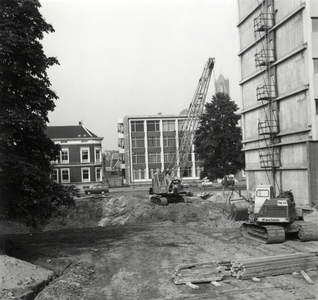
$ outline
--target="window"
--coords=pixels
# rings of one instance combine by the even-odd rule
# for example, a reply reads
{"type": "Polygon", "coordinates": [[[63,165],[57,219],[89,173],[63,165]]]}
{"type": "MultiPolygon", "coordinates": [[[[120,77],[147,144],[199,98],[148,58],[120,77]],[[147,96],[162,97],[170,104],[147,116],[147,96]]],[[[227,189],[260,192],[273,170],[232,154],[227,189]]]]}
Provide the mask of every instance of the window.
{"type": "Polygon", "coordinates": [[[81,162],[83,163],[90,162],[90,153],[89,148],[82,148],[80,149],[81,153],[81,162]]]}
{"type": "Polygon", "coordinates": [[[144,148],[144,138],[134,137],[132,137],[132,148],[144,148]]]}
{"type": "Polygon", "coordinates": [[[312,32],[318,32],[318,19],[317,18],[313,18],[315,19],[312,19],[312,32]]]}
{"type": "Polygon", "coordinates": [[[315,104],[316,114],[318,114],[318,99],[315,99],[315,104]]]}
{"type": "Polygon", "coordinates": [[[118,147],[124,149],[124,139],[122,138],[118,138],[118,147]]]}
{"type": "Polygon", "coordinates": [[[160,147],[160,137],[148,137],[148,148],[155,147],[160,147]]]}
{"type": "Polygon", "coordinates": [[[144,130],[144,122],[142,121],[132,121],[131,124],[131,132],[143,132],[144,130]]]}
{"type": "Polygon", "coordinates": [[[138,179],[145,179],[145,170],[137,169],[135,170],[134,168],[133,172],[133,176],[134,176],[133,180],[138,179]]]}
{"type": "Polygon", "coordinates": [[[314,73],[318,73],[318,59],[314,59],[313,61],[314,65],[314,73]]]}
{"type": "Polygon", "coordinates": [[[101,162],[101,149],[99,148],[95,148],[95,162],[101,162]]]}
{"type": "Polygon", "coordinates": [[[154,152],[156,153],[149,153],[148,158],[148,162],[151,163],[160,163],[161,161],[161,154],[158,152],[154,152]]]}
{"type": "Polygon", "coordinates": [[[164,155],[164,163],[168,163],[173,161],[176,157],[176,153],[172,152],[165,152],[164,155]]]}
{"type": "Polygon", "coordinates": [[[58,179],[58,169],[53,169],[52,172],[51,176],[52,180],[58,183],[59,182],[58,179]]]}
{"type": "Polygon", "coordinates": [[[150,132],[158,132],[160,130],[160,126],[159,121],[147,121],[147,131],[150,132]]]}
{"type": "Polygon", "coordinates": [[[96,168],[95,171],[95,173],[96,181],[102,181],[102,168],[98,167],[100,168],[96,168]]]}
{"type": "Polygon", "coordinates": [[[60,154],[61,158],[61,163],[69,163],[69,149],[63,148],[62,149],[60,154]]]}
{"type": "Polygon", "coordinates": [[[201,172],[203,171],[203,167],[199,167],[199,165],[196,169],[196,177],[200,177],[201,172]]]}
{"type": "Polygon", "coordinates": [[[70,181],[70,169],[61,169],[61,183],[69,183],[70,181]]]}
{"type": "Polygon", "coordinates": [[[183,177],[191,177],[192,175],[192,168],[190,167],[186,167],[183,171],[183,177]]]}
{"type": "Polygon", "coordinates": [[[269,192],[268,190],[264,190],[260,189],[256,191],[256,196],[259,197],[269,197],[269,192]]]}
{"type": "Polygon", "coordinates": [[[117,126],[117,132],[120,133],[124,133],[124,124],[122,123],[118,123],[117,126]]]}
{"type": "Polygon", "coordinates": [[[184,123],[185,123],[185,120],[179,120],[178,123],[178,131],[181,131],[184,123]]]}
{"type": "Polygon", "coordinates": [[[82,182],[90,182],[90,169],[88,168],[82,168],[81,170],[82,178],[82,182]]]}
{"type": "Polygon", "coordinates": [[[163,121],[163,131],[175,131],[175,121],[173,120],[165,120],[167,121],[163,121]]]}
{"type": "Polygon", "coordinates": [[[149,171],[149,179],[152,179],[154,174],[154,169],[150,168],[149,171]]]}
{"type": "Polygon", "coordinates": [[[133,153],[132,156],[132,160],[133,164],[144,163],[145,163],[145,154],[143,153],[133,153]]]}
{"type": "Polygon", "coordinates": [[[171,147],[175,146],[175,137],[173,136],[166,136],[168,137],[164,137],[163,140],[163,146],[166,147],[171,147]]]}

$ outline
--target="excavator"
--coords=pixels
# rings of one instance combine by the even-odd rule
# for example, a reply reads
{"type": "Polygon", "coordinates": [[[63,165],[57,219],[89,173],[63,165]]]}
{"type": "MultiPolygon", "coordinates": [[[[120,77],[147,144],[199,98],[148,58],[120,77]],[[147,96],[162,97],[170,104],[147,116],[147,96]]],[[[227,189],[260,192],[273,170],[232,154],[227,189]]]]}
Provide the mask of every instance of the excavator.
{"type": "Polygon", "coordinates": [[[176,153],[169,156],[169,161],[164,163],[165,168],[164,170],[153,175],[152,182],[152,186],[149,191],[151,202],[158,205],[167,205],[170,203],[184,202],[184,196],[192,196],[192,192],[187,192],[182,189],[182,183],[183,173],[191,151],[194,138],[200,119],[200,117],[203,111],[209,85],[213,68],[214,68],[215,58],[209,58],[205,65],[192,100],[189,107],[181,129],[178,133],[178,137],[179,143],[176,147],[176,153]]]}
{"type": "Polygon", "coordinates": [[[277,198],[273,197],[273,185],[258,185],[256,188],[254,197],[249,200],[249,205],[243,204],[241,203],[238,205],[234,203],[235,219],[237,221],[241,220],[245,221],[241,226],[241,231],[244,237],[253,239],[267,244],[276,243],[283,243],[287,234],[298,237],[302,241],[311,241],[318,240],[318,231],[317,224],[304,221],[303,211],[301,207],[296,207],[293,195],[291,191],[285,191],[280,193],[277,198]]]}

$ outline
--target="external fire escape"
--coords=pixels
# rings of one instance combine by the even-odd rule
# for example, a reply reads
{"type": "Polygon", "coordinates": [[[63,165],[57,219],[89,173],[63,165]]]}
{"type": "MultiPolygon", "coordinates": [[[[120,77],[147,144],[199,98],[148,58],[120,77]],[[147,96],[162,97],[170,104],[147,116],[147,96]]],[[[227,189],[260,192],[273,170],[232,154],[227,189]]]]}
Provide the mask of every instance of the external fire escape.
{"type": "Polygon", "coordinates": [[[277,145],[277,135],[279,131],[279,126],[278,122],[276,104],[274,100],[277,96],[277,90],[275,74],[275,68],[271,65],[276,61],[275,52],[274,35],[271,29],[274,25],[275,17],[272,6],[268,0],[264,0],[261,7],[259,16],[254,19],[254,30],[255,38],[257,39],[259,48],[257,53],[255,55],[255,60],[256,66],[262,70],[263,78],[263,85],[257,87],[256,92],[257,100],[263,102],[264,114],[264,119],[258,121],[258,127],[259,141],[263,143],[259,150],[260,164],[261,168],[265,169],[270,182],[272,182],[275,194],[276,182],[276,169],[280,167],[280,155],[279,148],[277,145]],[[272,179],[270,179],[269,174],[271,174],[272,179]]]}

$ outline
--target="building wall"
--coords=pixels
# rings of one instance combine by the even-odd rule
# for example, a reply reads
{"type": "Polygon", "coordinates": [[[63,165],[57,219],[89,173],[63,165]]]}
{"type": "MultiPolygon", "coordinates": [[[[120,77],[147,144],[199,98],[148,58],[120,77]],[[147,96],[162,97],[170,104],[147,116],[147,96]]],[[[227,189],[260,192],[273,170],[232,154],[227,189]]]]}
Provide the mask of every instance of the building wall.
{"type": "MultiPolygon", "coordinates": [[[[171,153],[175,154],[178,147],[179,134],[177,129],[178,127],[178,122],[181,122],[186,116],[179,115],[167,116],[159,115],[157,116],[127,116],[123,119],[119,120],[119,128],[123,127],[123,132],[119,132],[119,141],[120,151],[124,149],[124,159],[125,175],[125,182],[130,185],[135,184],[151,183],[152,174],[156,172],[165,169],[165,157],[164,153],[171,153]],[[159,126],[157,131],[148,131],[147,126],[148,122],[153,122],[158,121],[159,126]],[[134,132],[132,128],[132,122],[141,122],[143,125],[143,131],[134,132]],[[164,121],[171,121],[174,125],[174,130],[164,130],[164,121]],[[143,147],[135,147],[133,139],[143,139],[143,147]],[[135,156],[137,155],[144,156],[144,160],[140,161],[135,161],[135,156]],[[161,144],[159,145],[153,144],[155,139],[161,144]]],[[[199,179],[200,167],[200,162],[195,162],[195,156],[192,148],[192,152],[190,155],[190,160],[187,162],[186,167],[191,168],[191,174],[185,173],[183,177],[185,179],[192,180],[199,179]]]]}
{"type": "Polygon", "coordinates": [[[314,100],[318,98],[318,76],[314,71],[313,64],[318,52],[314,46],[318,44],[318,35],[312,31],[312,17],[318,18],[317,1],[289,0],[266,0],[264,7],[261,0],[256,3],[252,1],[238,0],[239,20],[238,24],[240,39],[241,80],[243,141],[246,160],[247,184],[248,189],[252,192],[258,184],[274,184],[278,190],[293,190],[297,205],[310,206],[314,203],[318,204],[317,176],[315,172],[318,168],[318,160],[314,152],[317,148],[318,118],[314,100]],[[260,153],[264,153],[268,147],[268,140],[261,136],[258,127],[258,122],[268,118],[268,106],[266,101],[258,101],[256,89],[263,86],[269,73],[271,78],[267,80],[267,84],[272,83],[277,87],[273,96],[273,112],[277,119],[277,134],[273,140],[279,157],[279,167],[275,168],[275,182],[273,182],[273,176],[260,165],[260,153]],[[274,12],[274,22],[269,32],[269,39],[273,46],[274,59],[271,63],[270,72],[266,73],[263,66],[257,66],[255,60],[255,54],[264,48],[265,40],[260,33],[255,33],[254,20],[262,13],[265,6],[268,10],[274,12]]]}
{"type": "Polygon", "coordinates": [[[90,187],[97,182],[100,182],[102,179],[102,147],[101,140],[100,138],[93,141],[88,139],[74,140],[56,140],[55,142],[61,145],[61,149],[68,149],[69,162],[62,162],[60,157],[57,162],[52,164],[52,169],[58,172],[57,180],[55,181],[68,185],[74,185],[78,188],[83,189],[90,187]],[[89,149],[89,161],[81,162],[81,148],[89,149]],[[64,169],[69,170],[69,182],[63,182],[62,177],[62,170],[64,169]],[[82,179],[82,170],[84,169],[89,170],[89,179],[82,179]],[[95,154],[96,149],[100,150],[100,159],[96,159],[95,154]],[[96,178],[96,170],[99,169],[101,176],[100,178],[96,178]]]}

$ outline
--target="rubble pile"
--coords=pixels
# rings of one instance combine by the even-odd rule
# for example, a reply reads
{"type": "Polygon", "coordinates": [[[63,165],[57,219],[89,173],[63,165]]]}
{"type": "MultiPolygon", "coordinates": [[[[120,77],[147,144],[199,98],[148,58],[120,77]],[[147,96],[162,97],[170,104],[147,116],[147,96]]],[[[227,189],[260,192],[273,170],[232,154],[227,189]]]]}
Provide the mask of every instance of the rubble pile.
{"type": "Polygon", "coordinates": [[[169,221],[179,223],[204,222],[213,227],[237,227],[238,224],[230,220],[222,214],[223,202],[222,197],[216,194],[204,200],[199,197],[186,197],[185,203],[178,203],[161,206],[153,204],[147,195],[140,196],[126,195],[116,197],[112,197],[108,195],[104,196],[82,198],[76,201],[76,206],[70,209],[64,211],[64,221],[65,225],[62,225],[62,219],[61,217],[49,222],[42,230],[56,230],[65,226],[68,228],[78,228],[113,225],[128,225],[126,224],[136,225],[145,223],[162,222],[169,221]]]}

